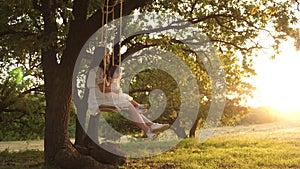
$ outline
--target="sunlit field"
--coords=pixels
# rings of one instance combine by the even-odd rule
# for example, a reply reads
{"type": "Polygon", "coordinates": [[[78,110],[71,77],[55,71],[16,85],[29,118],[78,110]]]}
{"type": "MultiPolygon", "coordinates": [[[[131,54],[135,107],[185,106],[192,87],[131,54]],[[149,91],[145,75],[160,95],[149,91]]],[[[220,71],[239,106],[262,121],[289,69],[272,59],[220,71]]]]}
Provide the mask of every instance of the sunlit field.
{"type": "MultiPolygon", "coordinates": [[[[286,168],[300,168],[300,122],[279,122],[274,123],[251,125],[246,126],[224,127],[217,128],[213,136],[203,143],[199,143],[199,139],[186,139],[181,142],[165,153],[154,157],[141,159],[128,159],[124,165],[118,166],[114,166],[114,168],[126,169],[137,168],[188,168],[192,169],[203,168],[286,168]]],[[[0,142],[1,151],[0,156],[0,168],[43,168],[43,154],[42,149],[43,141],[36,141],[32,142],[19,142],[22,146],[18,146],[17,142],[0,142]],[[30,149],[40,149],[38,150],[28,150],[30,149]]]]}

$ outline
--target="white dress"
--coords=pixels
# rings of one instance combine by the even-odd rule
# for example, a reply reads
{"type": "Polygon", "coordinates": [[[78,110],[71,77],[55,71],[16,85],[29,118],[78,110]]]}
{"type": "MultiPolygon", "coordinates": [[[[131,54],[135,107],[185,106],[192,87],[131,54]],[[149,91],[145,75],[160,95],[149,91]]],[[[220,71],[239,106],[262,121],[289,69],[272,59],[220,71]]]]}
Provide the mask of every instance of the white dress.
{"type": "Polygon", "coordinates": [[[129,97],[124,97],[119,94],[111,92],[107,93],[102,93],[99,89],[98,84],[102,83],[104,82],[103,75],[103,69],[97,66],[89,71],[88,77],[87,80],[87,87],[89,88],[88,105],[88,109],[91,115],[95,115],[99,113],[100,112],[99,107],[100,105],[104,105],[115,106],[119,109],[122,110],[127,110],[129,105],[131,104],[128,98],[129,97]]]}
{"type": "Polygon", "coordinates": [[[120,86],[120,79],[118,78],[119,79],[114,79],[112,80],[110,85],[111,87],[111,89],[113,92],[118,94],[118,100],[125,100],[132,101],[133,99],[132,97],[125,93],[124,94],[120,86]]]}

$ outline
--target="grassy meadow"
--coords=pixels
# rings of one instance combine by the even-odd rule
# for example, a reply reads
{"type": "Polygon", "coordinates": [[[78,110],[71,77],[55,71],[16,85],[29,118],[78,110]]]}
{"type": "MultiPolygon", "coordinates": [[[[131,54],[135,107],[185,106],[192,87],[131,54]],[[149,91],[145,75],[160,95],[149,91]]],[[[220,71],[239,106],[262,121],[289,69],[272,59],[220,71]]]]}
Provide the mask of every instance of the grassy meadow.
{"type": "MultiPolygon", "coordinates": [[[[300,168],[300,123],[296,122],[275,123],[256,125],[245,126],[227,127],[217,128],[213,136],[203,143],[199,143],[199,139],[185,139],[165,153],[153,157],[140,159],[129,159],[125,165],[115,167],[122,169],[143,168],[156,169],[182,168],[186,169],[217,168],[260,168],[300,168]]],[[[8,143],[0,142],[0,169],[17,168],[43,168],[43,150],[32,150],[31,143],[26,143],[28,147],[15,152],[14,147],[3,149],[13,143],[8,143]]],[[[33,142],[33,147],[37,146],[37,142],[33,142]]],[[[39,142],[42,146],[42,141],[39,142]]]]}

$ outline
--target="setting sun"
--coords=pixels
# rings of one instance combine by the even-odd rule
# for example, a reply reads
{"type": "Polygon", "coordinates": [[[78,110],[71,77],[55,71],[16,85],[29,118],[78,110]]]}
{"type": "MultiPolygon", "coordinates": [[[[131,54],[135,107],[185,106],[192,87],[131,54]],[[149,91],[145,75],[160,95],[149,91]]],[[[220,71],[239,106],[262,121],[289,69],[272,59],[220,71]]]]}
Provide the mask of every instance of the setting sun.
{"type": "Polygon", "coordinates": [[[253,106],[268,106],[273,108],[279,111],[284,118],[295,119],[300,119],[300,78],[299,74],[300,70],[300,52],[297,52],[291,42],[285,42],[281,47],[282,53],[276,56],[277,57],[273,60],[264,56],[260,56],[254,60],[254,67],[258,75],[251,80],[257,89],[254,93],[254,98],[249,102],[253,106]]]}

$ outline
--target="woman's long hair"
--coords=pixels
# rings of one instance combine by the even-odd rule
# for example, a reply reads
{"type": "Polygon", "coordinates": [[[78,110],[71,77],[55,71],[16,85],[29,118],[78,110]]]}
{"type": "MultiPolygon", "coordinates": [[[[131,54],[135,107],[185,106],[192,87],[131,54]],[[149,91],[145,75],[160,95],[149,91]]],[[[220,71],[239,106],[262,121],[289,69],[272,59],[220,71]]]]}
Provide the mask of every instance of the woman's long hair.
{"type": "Polygon", "coordinates": [[[110,67],[108,73],[108,79],[112,79],[114,75],[114,74],[118,74],[120,77],[121,69],[119,66],[115,65],[114,65],[110,67]]]}
{"type": "Polygon", "coordinates": [[[102,67],[100,68],[104,69],[104,61],[103,57],[104,57],[106,53],[109,49],[105,47],[101,46],[100,47],[96,47],[94,51],[94,53],[92,57],[91,63],[90,64],[90,68],[93,68],[97,66],[102,67]],[[101,58],[102,56],[102,60],[101,58]]]}

